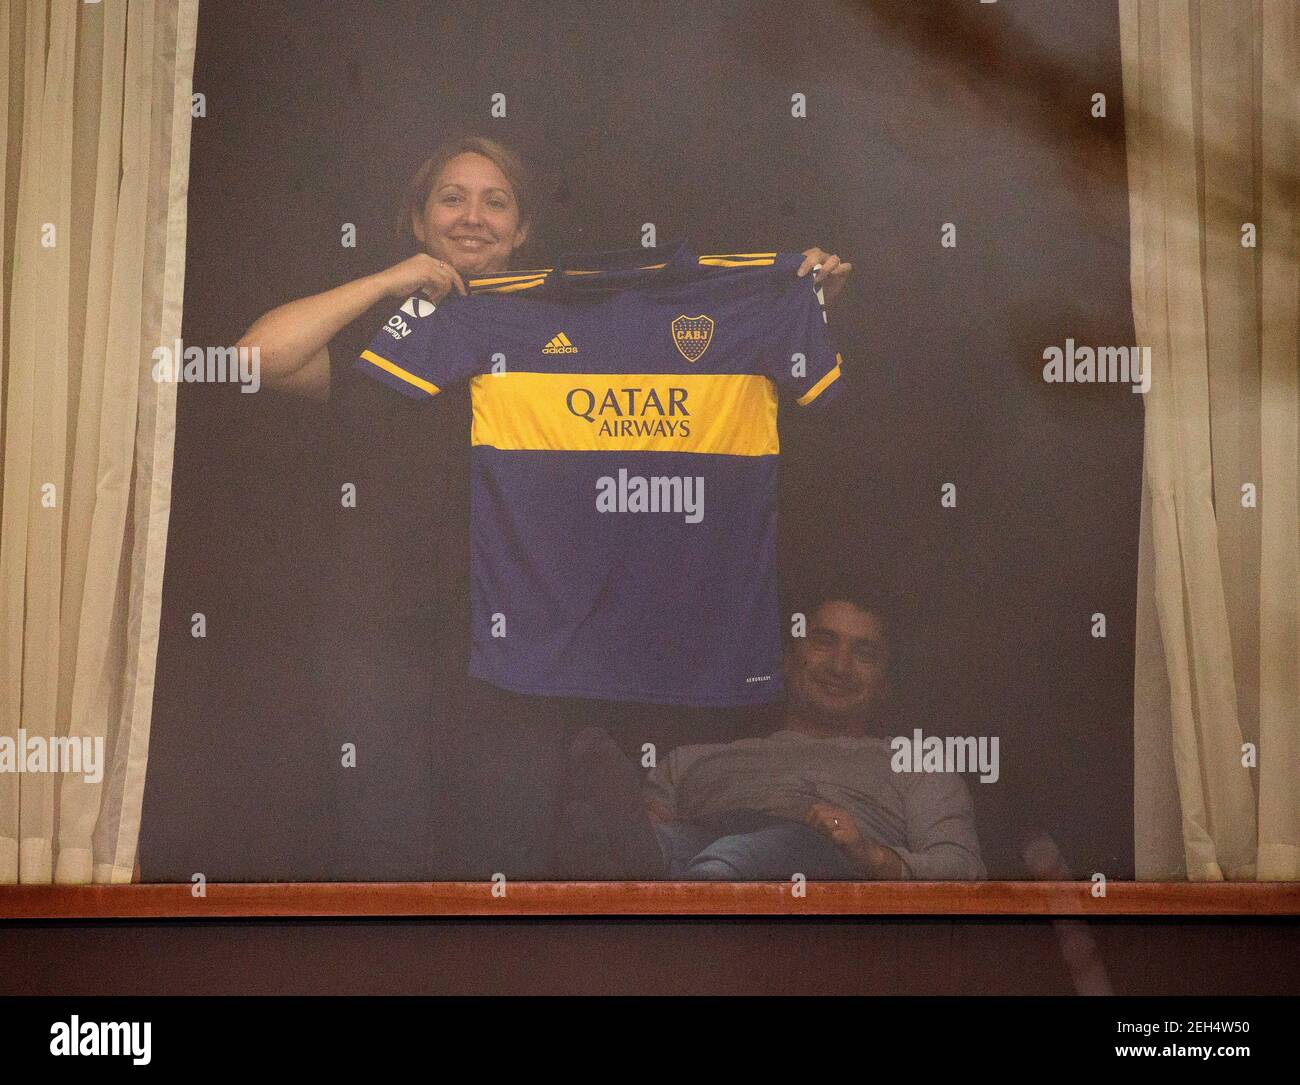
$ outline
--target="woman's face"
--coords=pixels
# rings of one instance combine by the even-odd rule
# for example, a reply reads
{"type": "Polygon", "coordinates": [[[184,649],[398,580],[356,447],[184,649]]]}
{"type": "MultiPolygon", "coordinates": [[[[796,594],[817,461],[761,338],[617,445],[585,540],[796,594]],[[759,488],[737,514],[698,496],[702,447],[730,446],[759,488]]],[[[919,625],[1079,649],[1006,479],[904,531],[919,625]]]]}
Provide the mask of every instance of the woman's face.
{"type": "Polygon", "coordinates": [[[526,228],[520,222],[519,208],[509,181],[495,163],[478,153],[465,152],[449,160],[436,178],[424,209],[423,218],[413,222],[414,233],[430,254],[451,264],[462,276],[501,272],[507,268],[510,255],[525,240],[526,228]]]}

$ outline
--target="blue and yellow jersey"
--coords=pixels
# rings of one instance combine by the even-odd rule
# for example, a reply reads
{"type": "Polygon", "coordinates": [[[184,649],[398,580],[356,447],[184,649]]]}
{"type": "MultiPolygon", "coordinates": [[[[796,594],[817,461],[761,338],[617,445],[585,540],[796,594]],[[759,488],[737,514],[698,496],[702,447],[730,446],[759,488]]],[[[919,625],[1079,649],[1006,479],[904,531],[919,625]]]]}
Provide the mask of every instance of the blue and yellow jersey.
{"type": "Polygon", "coordinates": [[[468,295],[434,304],[417,295],[402,304],[355,363],[361,370],[407,396],[427,397],[462,379],[471,387],[471,674],[501,687],[521,693],[699,705],[744,705],[774,700],[782,694],[780,621],[776,579],[776,480],[778,391],[801,407],[819,407],[839,393],[841,368],[812,276],[797,277],[802,255],[770,252],[696,256],[683,243],[653,248],[566,256],[549,268],[471,280],[468,295]]]}

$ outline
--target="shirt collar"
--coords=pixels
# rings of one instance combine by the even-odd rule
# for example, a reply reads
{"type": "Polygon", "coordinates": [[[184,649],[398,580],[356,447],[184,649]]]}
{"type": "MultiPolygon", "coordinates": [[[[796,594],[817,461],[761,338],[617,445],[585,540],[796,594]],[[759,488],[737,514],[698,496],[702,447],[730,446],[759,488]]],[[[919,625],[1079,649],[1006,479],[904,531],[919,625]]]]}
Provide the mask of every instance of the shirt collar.
{"type": "Polygon", "coordinates": [[[584,291],[617,289],[646,282],[678,281],[695,273],[699,269],[696,256],[686,241],[674,241],[655,246],[603,251],[569,253],[559,257],[546,279],[546,288],[584,291]]]}

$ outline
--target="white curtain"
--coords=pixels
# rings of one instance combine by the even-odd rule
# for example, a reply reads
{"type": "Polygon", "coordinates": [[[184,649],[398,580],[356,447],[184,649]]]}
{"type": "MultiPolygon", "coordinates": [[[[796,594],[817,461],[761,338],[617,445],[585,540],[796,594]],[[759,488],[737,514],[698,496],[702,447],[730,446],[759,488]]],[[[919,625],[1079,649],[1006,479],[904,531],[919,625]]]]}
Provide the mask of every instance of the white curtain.
{"type": "Polygon", "coordinates": [[[0,229],[4,229],[0,437],[4,457],[0,484],[0,742],[8,739],[25,766],[40,770],[30,751],[44,746],[46,771],[0,772],[0,882],[129,882],[135,865],[149,734],[171,480],[175,385],[152,380],[152,350],[179,337],[183,281],[192,76],[198,0],[0,0],[0,54],[7,58],[8,79],[0,81],[5,166],[0,229]],[[104,758],[101,780],[87,781],[85,772],[55,771],[56,738],[99,740],[104,758]]]}
{"type": "Polygon", "coordinates": [[[1132,292],[1138,342],[1152,348],[1153,379],[1146,401],[1144,480],[1138,591],[1135,709],[1135,847],[1138,879],[1300,879],[1300,398],[1300,270],[1300,0],[1119,0],[1130,199],[1132,292]]]}

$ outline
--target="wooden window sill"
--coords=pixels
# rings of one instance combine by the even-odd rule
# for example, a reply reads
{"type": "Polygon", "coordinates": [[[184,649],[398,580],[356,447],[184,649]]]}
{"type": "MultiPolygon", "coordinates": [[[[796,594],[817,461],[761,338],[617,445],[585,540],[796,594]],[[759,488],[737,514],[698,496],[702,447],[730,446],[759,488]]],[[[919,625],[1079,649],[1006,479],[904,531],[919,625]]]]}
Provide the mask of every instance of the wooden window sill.
{"type": "Polygon", "coordinates": [[[0,919],[115,919],[119,918],[565,916],[739,915],[756,916],[838,915],[1025,916],[1084,917],[1127,916],[1300,916],[1300,882],[1202,883],[1168,882],[1109,882],[1104,897],[1094,897],[1091,882],[816,882],[807,884],[805,896],[793,896],[791,883],[553,882],[509,882],[502,897],[486,882],[399,883],[395,882],[209,883],[204,897],[194,897],[189,884],[65,885],[0,886],[0,919]]]}

